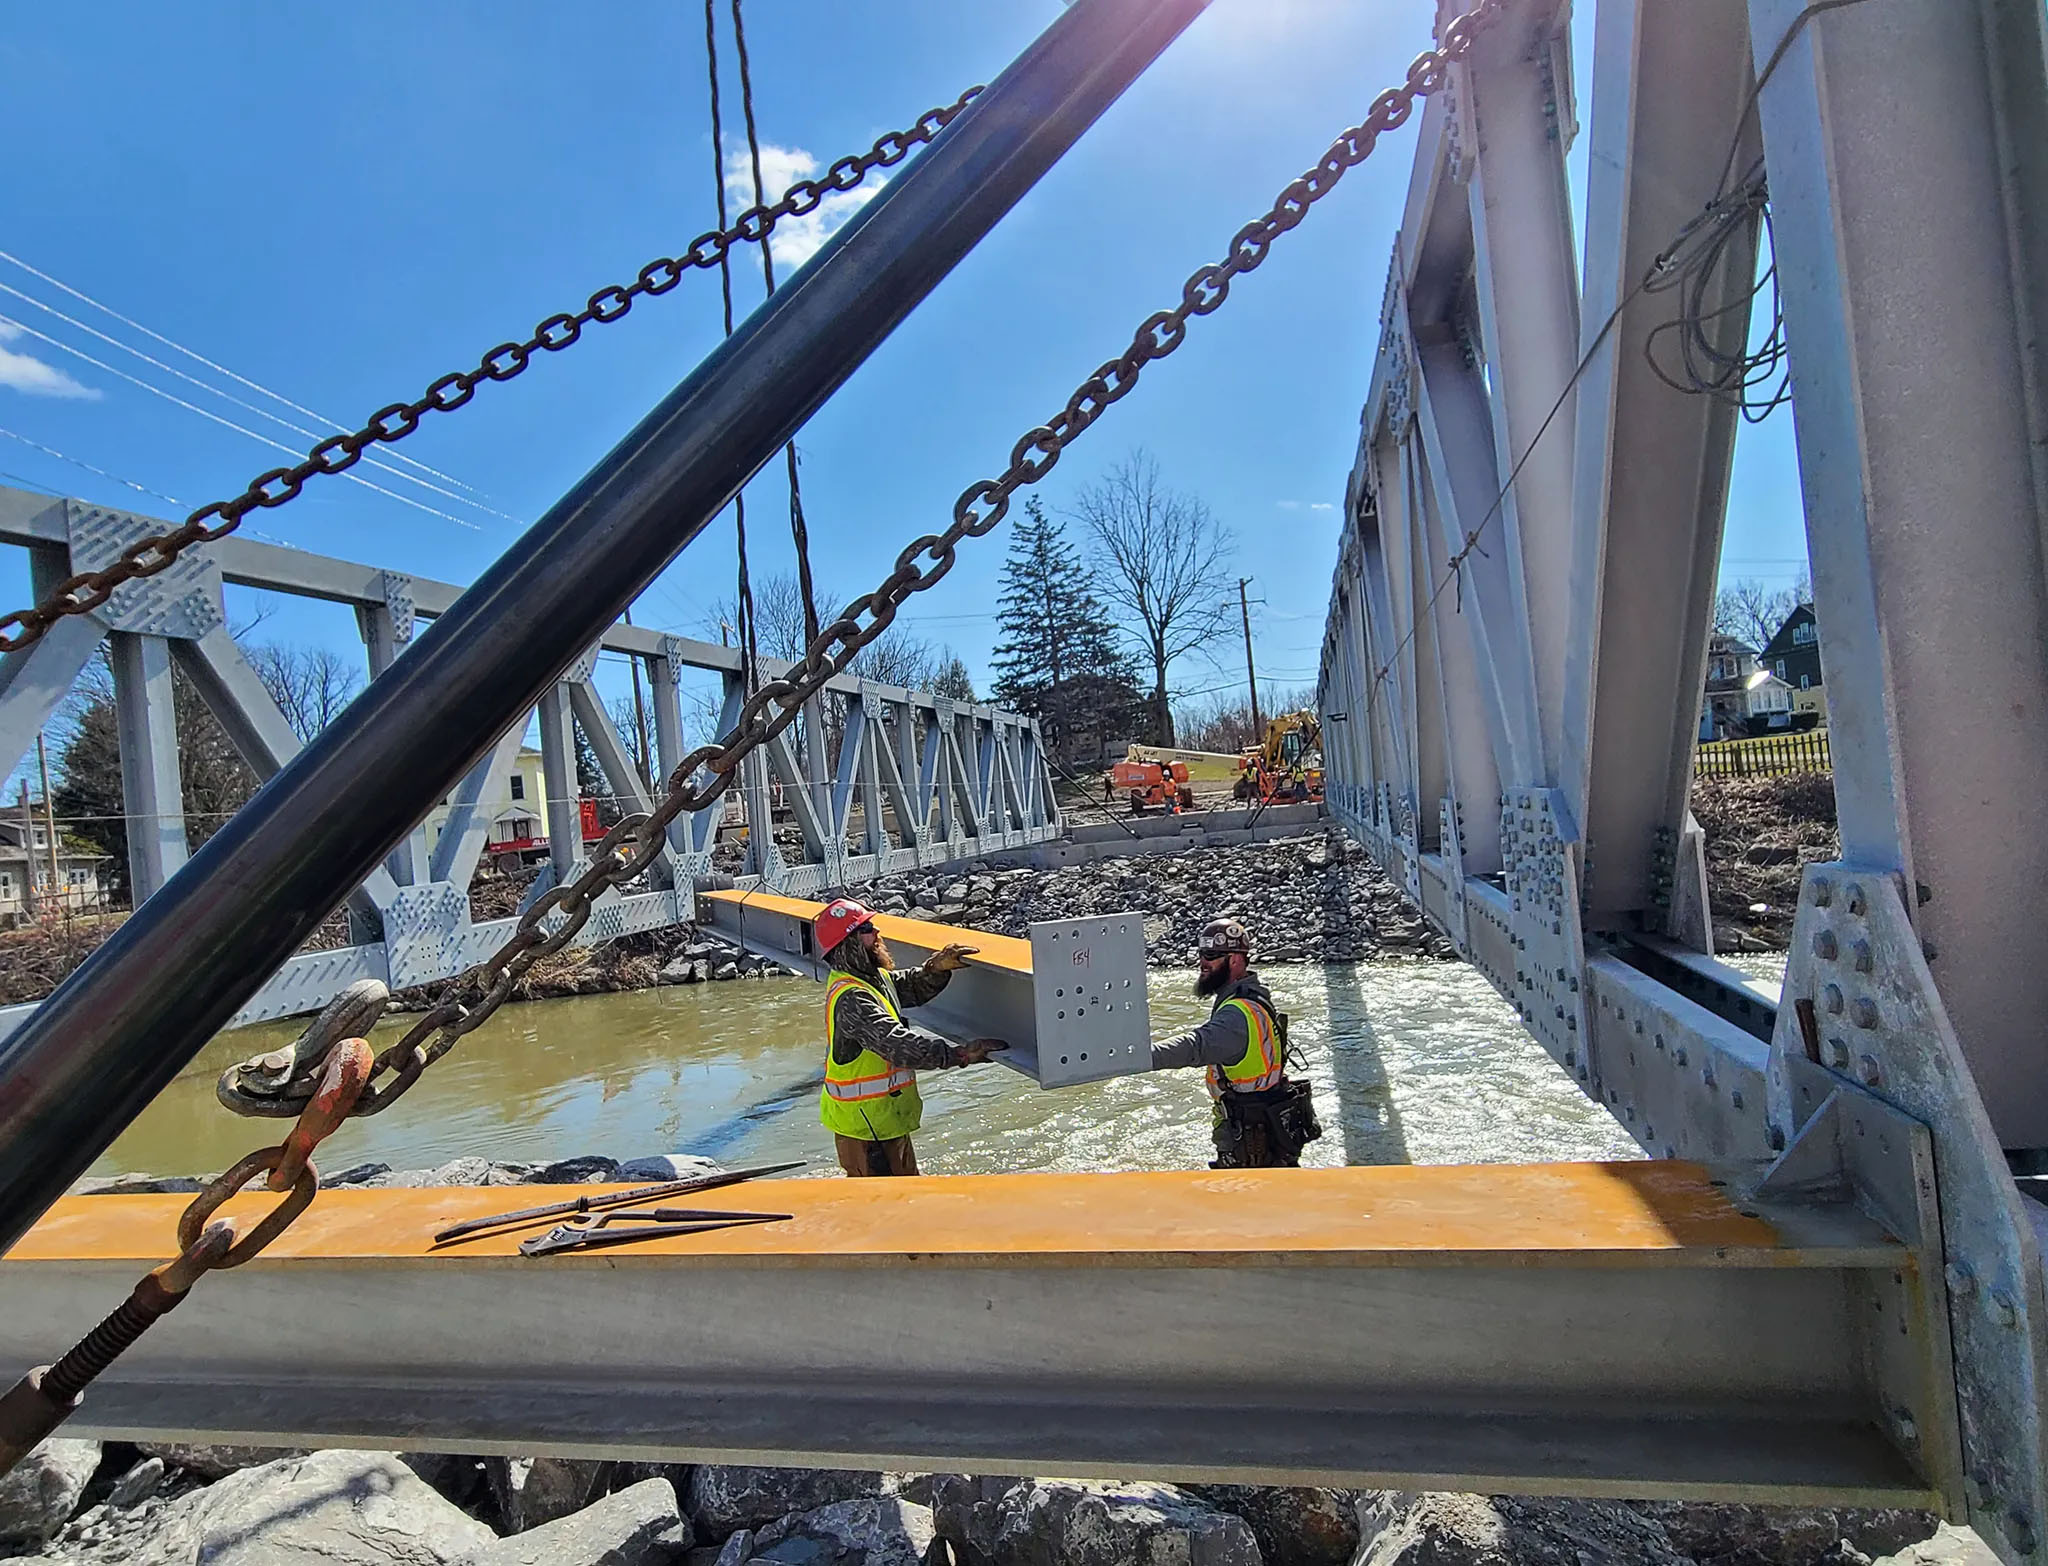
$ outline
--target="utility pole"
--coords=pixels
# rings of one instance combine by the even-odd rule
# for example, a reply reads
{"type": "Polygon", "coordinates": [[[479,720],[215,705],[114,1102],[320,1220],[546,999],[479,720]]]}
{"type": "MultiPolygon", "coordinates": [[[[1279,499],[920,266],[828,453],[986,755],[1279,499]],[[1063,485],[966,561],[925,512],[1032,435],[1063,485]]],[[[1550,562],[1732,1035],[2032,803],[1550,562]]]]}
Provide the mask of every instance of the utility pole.
{"type": "MultiPolygon", "coordinates": [[[[653,786],[651,774],[650,745],[645,707],[643,702],[640,659],[638,653],[628,652],[632,682],[633,698],[638,744],[638,751],[635,759],[643,784],[651,793],[653,786]]],[[[624,612],[624,623],[629,629],[633,625],[629,606],[624,612]]]]}
{"type": "Polygon", "coordinates": [[[34,845],[34,816],[30,802],[28,785],[25,779],[20,782],[19,806],[22,825],[22,839],[25,863],[25,881],[22,904],[24,914],[32,920],[39,918],[41,902],[36,883],[37,869],[34,845]]]}
{"type": "Polygon", "coordinates": [[[1262,743],[1263,727],[1258,703],[1246,590],[1251,579],[1242,577],[1238,582],[1250,697],[1254,745],[1262,743]]]}
{"type": "Polygon", "coordinates": [[[48,842],[50,870],[50,884],[52,899],[68,913],[68,903],[60,878],[58,845],[45,743],[43,733],[39,730],[37,737],[37,750],[48,842]]]}

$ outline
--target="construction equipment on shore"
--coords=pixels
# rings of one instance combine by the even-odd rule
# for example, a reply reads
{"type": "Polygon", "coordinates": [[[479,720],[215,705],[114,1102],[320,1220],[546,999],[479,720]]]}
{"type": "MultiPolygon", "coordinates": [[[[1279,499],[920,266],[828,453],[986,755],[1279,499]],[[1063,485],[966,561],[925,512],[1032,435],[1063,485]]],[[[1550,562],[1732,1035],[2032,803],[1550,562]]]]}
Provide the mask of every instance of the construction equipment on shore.
{"type": "Polygon", "coordinates": [[[1320,746],[1322,728],[1315,713],[1304,710],[1273,717],[1268,723],[1263,744],[1245,748],[1240,758],[1240,773],[1232,788],[1233,799],[1269,804],[1322,799],[1323,775],[1320,746]]]}
{"type": "Polygon", "coordinates": [[[1156,758],[1134,745],[1129,748],[1125,759],[1112,765],[1107,780],[1111,787],[1123,791],[1133,814],[1141,814],[1148,809],[1168,808],[1175,813],[1196,807],[1186,762],[1156,758]]]}

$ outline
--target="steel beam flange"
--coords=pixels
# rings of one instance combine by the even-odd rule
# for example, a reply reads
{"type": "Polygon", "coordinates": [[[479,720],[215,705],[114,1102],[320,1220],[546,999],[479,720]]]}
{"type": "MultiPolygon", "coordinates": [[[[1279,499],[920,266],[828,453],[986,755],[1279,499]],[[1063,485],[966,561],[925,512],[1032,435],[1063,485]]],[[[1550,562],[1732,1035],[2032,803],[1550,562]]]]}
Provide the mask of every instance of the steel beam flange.
{"type": "MultiPolygon", "coordinates": [[[[110,630],[194,641],[225,624],[221,573],[212,550],[204,545],[184,550],[170,566],[152,576],[135,579],[115,589],[107,602],[91,613],[110,630]]],[[[72,570],[80,574],[111,567],[127,548],[162,530],[159,522],[132,514],[68,500],[64,502],[72,570]]]]}
{"type": "Polygon", "coordinates": [[[1929,1128],[1937,1177],[1941,1270],[1926,1283],[1938,1295],[1945,1284],[1961,1445],[1961,1495],[1971,1526],[2009,1561],[2040,1561],[2048,1506],[2048,1459],[2041,1436],[2048,1419],[2048,1297],[2044,1297],[2040,1232],[2013,1180],[1912,924],[1898,879],[1890,872],[1833,863],[1809,866],[1805,872],[1771,1053],[1770,1093],[1773,1130],[1781,1136],[1800,1124],[1800,1089],[1812,1079],[1797,1013],[1799,1000],[1813,1003],[1822,1066],[1929,1128]]]}

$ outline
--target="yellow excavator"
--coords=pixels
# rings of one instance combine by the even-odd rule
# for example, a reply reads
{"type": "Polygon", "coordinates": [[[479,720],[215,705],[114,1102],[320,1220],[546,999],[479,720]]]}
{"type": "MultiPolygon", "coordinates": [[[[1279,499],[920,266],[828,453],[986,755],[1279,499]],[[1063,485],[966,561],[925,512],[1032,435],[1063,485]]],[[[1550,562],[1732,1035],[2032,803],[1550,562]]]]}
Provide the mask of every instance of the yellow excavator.
{"type": "Polygon", "coordinates": [[[1240,773],[1233,786],[1234,799],[1267,803],[1316,800],[1323,798],[1323,771],[1321,766],[1319,721],[1313,712],[1303,710],[1274,717],[1268,722],[1264,743],[1241,752],[1240,773]]]}

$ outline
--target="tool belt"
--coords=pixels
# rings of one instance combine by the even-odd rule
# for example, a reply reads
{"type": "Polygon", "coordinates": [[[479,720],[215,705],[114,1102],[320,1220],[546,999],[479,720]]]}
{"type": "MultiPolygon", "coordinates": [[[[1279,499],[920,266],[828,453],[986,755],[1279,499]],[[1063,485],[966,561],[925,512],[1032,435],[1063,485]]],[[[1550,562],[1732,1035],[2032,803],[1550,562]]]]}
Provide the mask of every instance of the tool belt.
{"type": "Polygon", "coordinates": [[[1218,1155],[1211,1168],[1298,1167],[1301,1150],[1324,1134],[1315,1112],[1309,1082],[1289,1079],[1272,1088],[1253,1093],[1225,1092],[1217,1102],[1215,1137],[1218,1155]]]}

